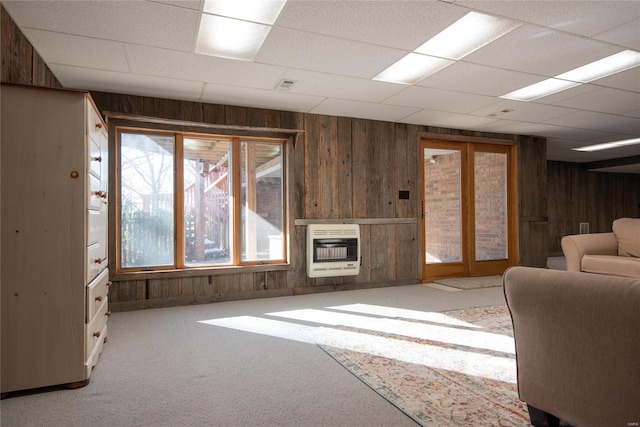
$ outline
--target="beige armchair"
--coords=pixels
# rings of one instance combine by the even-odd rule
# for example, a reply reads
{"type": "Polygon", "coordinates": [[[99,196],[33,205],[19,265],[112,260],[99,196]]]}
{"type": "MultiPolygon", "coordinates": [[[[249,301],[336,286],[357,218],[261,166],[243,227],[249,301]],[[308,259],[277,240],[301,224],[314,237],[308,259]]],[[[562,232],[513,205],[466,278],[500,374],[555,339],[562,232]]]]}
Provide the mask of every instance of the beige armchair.
{"type": "Polygon", "coordinates": [[[519,398],[528,404],[532,424],[536,426],[558,425],[559,420],[581,427],[636,426],[640,421],[640,279],[524,267],[513,267],[505,272],[503,281],[506,300],[512,318],[516,350],[517,376],[519,398]]]}
{"type": "Polygon", "coordinates": [[[561,243],[562,249],[565,256],[567,271],[585,272],[608,275],[640,278],[640,218],[621,218],[614,221],[612,225],[613,232],[607,233],[598,233],[566,236],[562,238],[561,243]]]}

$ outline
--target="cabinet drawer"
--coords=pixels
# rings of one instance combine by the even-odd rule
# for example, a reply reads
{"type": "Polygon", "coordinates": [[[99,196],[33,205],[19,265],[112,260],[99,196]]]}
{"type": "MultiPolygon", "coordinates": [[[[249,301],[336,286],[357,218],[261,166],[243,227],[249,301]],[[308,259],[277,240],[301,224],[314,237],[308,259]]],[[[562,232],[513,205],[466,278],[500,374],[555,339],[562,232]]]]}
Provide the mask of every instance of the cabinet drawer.
{"type": "Polygon", "coordinates": [[[91,322],[107,297],[108,293],[108,287],[110,284],[108,277],[109,271],[106,269],[95,278],[87,287],[87,304],[86,302],[87,311],[86,318],[87,322],[91,322]]]}
{"type": "Polygon", "coordinates": [[[91,174],[88,174],[87,177],[87,208],[99,210],[102,204],[106,202],[106,192],[101,189],[101,180],[91,174]]]}
{"type": "Polygon", "coordinates": [[[102,243],[106,248],[106,243],[107,213],[105,209],[100,211],[92,210],[87,210],[87,246],[90,246],[96,243],[102,243]]]}
{"type": "Polygon", "coordinates": [[[92,320],[86,327],[85,357],[85,360],[89,360],[97,345],[104,341],[106,337],[105,332],[104,332],[108,317],[108,298],[105,298],[95,316],[92,320]]]}
{"type": "Polygon", "coordinates": [[[95,141],[91,138],[87,138],[87,166],[88,172],[96,176],[97,177],[101,177],[102,163],[104,159],[101,154],[100,141],[95,141]]]}
{"type": "Polygon", "coordinates": [[[89,357],[85,360],[85,375],[88,379],[90,377],[92,369],[97,363],[104,344],[106,343],[107,339],[107,330],[108,326],[105,325],[101,333],[101,337],[105,338],[98,340],[91,352],[89,357]]]}
{"type": "Polygon", "coordinates": [[[92,245],[87,248],[87,273],[86,282],[87,284],[103,270],[107,267],[107,262],[106,249],[105,245],[104,245],[99,242],[92,245]]]}
{"type": "Polygon", "coordinates": [[[100,117],[97,112],[93,109],[91,104],[89,103],[87,108],[88,112],[87,117],[88,121],[87,126],[87,132],[90,138],[94,140],[98,144],[100,144],[100,136],[103,132],[107,132],[100,117]]]}

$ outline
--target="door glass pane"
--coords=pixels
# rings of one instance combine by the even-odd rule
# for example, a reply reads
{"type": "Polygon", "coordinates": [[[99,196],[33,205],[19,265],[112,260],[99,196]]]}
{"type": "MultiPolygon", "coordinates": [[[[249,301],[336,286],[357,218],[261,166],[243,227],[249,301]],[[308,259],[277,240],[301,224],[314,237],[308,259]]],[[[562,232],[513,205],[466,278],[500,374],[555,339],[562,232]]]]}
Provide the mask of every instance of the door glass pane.
{"type": "Polygon", "coordinates": [[[120,160],[120,230],[121,266],[125,268],[162,266],[174,266],[174,139],[173,135],[165,135],[134,133],[121,133],[120,160]]]}
{"type": "Polygon", "coordinates": [[[184,137],[184,219],[185,241],[185,265],[192,266],[226,264],[230,262],[231,251],[229,242],[230,232],[230,188],[229,165],[231,141],[227,138],[192,138],[184,137]]]}
{"type": "Polygon", "coordinates": [[[447,150],[426,148],[424,152],[425,206],[425,255],[427,264],[462,262],[461,191],[461,152],[456,150],[447,150]]]}
{"type": "Polygon", "coordinates": [[[284,233],[283,160],[283,147],[281,143],[246,141],[241,141],[240,150],[241,202],[241,224],[242,240],[241,245],[242,261],[256,261],[283,260],[285,256],[283,243],[284,233]]]}
{"type": "Polygon", "coordinates": [[[477,261],[508,259],[507,220],[507,157],[505,153],[497,153],[475,152],[474,158],[475,164],[474,182],[475,188],[475,252],[477,261]]]}

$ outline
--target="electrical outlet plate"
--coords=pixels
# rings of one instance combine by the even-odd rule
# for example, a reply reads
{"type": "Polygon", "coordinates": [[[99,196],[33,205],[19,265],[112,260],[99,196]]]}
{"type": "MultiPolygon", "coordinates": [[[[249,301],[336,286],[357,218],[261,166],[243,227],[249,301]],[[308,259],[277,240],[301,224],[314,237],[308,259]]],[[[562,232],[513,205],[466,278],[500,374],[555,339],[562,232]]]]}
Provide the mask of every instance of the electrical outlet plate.
{"type": "Polygon", "coordinates": [[[585,222],[579,224],[579,234],[589,234],[589,223],[585,222]]]}

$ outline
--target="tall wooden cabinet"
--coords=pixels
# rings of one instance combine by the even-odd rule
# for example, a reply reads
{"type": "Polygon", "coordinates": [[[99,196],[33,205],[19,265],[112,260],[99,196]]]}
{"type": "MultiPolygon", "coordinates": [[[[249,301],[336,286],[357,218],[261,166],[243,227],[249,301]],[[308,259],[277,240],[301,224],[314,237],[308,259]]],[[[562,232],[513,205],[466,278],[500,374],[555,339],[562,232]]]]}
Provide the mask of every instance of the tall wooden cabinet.
{"type": "Polygon", "coordinates": [[[1,228],[0,267],[1,289],[0,342],[1,390],[3,394],[13,391],[63,384],[74,387],[88,384],[92,368],[96,364],[107,335],[108,301],[107,236],[107,129],[88,93],[2,84],[0,91],[1,228]]]}

